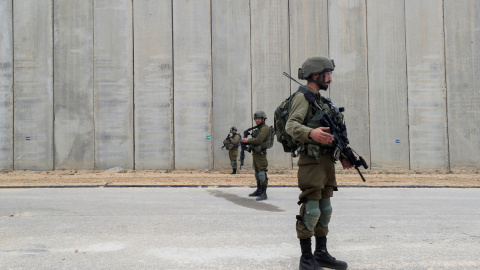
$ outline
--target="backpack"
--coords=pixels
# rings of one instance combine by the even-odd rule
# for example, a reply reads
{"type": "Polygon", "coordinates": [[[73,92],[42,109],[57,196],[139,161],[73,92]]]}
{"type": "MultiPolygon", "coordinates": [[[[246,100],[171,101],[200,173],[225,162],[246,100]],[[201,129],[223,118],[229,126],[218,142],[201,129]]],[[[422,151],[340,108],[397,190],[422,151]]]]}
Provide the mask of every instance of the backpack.
{"type": "Polygon", "coordinates": [[[264,146],[264,148],[268,149],[272,147],[274,143],[275,134],[275,130],[273,126],[269,126],[269,133],[267,139],[262,143],[264,146]]]}
{"type": "Polygon", "coordinates": [[[284,152],[291,153],[292,157],[296,157],[295,151],[297,151],[299,141],[294,140],[292,136],[287,133],[285,129],[288,120],[291,107],[291,102],[294,96],[298,92],[304,93],[306,99],[311,103],[314,102],[314,98],[312,94],[306,89],[302,87],[299,87],[298,91],[292,94],[279,105],[276,109],[274,113],[274,128],[276,136],[277,141],[283,145],[284,152]]]}

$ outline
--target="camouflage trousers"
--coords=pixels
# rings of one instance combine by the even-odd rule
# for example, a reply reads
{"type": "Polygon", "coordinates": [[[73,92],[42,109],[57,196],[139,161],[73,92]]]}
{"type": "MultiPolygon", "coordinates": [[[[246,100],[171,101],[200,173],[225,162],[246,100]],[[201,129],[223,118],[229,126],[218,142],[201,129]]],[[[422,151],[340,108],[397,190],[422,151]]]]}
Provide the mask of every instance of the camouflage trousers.
{"type": "Polygon", "coordinates": [[[238,147],[236,148],[232,148],[234,149],[229,150],[229,156],[231,163],[232,169],[237,169],[237,161],[238,151],[238,147]]]}

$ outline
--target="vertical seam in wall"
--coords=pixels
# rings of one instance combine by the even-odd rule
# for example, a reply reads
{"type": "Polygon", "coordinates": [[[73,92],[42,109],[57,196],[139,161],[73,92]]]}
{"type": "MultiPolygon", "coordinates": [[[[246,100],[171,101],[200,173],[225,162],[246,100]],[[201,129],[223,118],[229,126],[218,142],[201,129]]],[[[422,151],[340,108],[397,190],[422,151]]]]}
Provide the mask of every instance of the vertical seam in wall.
{"type": "Polygon", "coordinates": [[[131,0],[132,5],[131,12],[131,18],[132,44],[132,77],[132,114],[133,138],[132,147],[133,151],[132,155],[133,161],[133,169],[136,169],[136,153],[135,155],[136,148],[135,147],[136,143],[135,120],[135,49],[134,51],[135,45],[135,41],[134,20],[134,7],[133,0],[131,0]]]}
{"type": "Polygon", "coordinates": [[[252,15],[251,0],[249,0],[249,17],[250,25],[249,23],[250,33],[250,42],[249,40],[250,46],[249,45],[250,55],[249,59],[250,67],[250,109],[249,122],[250,120],[253,126],[252,118],[252,114],[253,106],[252,107],[253,101],[253,73],[252,54],[252,15]]]}
{"type": "Polygon", "coordinates": [[[367,99],[368,121],[368,141],[369,155],[370,171],[372,168],[372,158],[371,131],[371,119],[370,114],[371,116],[370,109],[370,94],[369,81],[370,83],[369,76],[369,66],[368,47],[369,49],[368,42],[368,5],[367,0],[364,0],[365,10],[365,33],[366,51],[367,79],[367,99]]]}
{"type": "Polygon", "coordinates": [[[12,149],[11,158],[11,165],[10,165],[13,170],[15,169],[15,101],[15,52],[14,41],[15,37],[14,26],[14,5],[13,0],[11,0],[11,25],[12,37],[11,41],[12,51],[12,86],[11,90],[12,96],[12,118],[11,145],[12,149]]]}
{"type": "Polygon", "coordinates": [[[174,5],[173,0],[171,0],[171,34],[172,54],[171,79],[171,86],[170,90],[171,104],[170,112],[171,116],[170,125],[171,129],[170,133],[171,139],[171,143],[170,148],[171,154],[170,169],[175,169],[175,136],[174,113],[174,79],[175,75],[174,72],[175,60],[174,37],[174,5]]]}
{"type": "MultiPolygon", "coordinates": [[[[327,36],[328,40],[327,43],[327,50],[328,58],[333,58],[330,55],[330,36],[329,19],[329,1],[326,2],[327,10],[327,36]]],[[[328,95],[331,99],[331,88],[329,88],[328,91],[328,95]]]]}
{"type": "MultiPolygon", "coordinates": [[[[213,135],[214,129],[213,122],[213,75],[214,77],[213,70],[213,21],[212,16],[213,18],[213,11],[212,0],[210,0],[210,55],[210,70],[211,74],[210,79],[210,111],[209,115],[210,135],[213,135]]],[[[209,149],[211,162],[210,163],[210,167],[211,171],[213,169],[215,164],[214,165],[215,160],[214,159],[213,143],[212,142],[214,138],[211,136],[211,138],[209,141],[209,149]]]]}
{"type": "MultiPolygon", "coordinates": [[[[287,0],[287,18],[288,30],[287,34],[288,38],[288,70],[291,75],[292,68],[291,57],[291,27],[290,0],[287,0]]],[[[293,157],[289,154],[287,158],[288,165],[287,169],[293,169],[293,157]]],[[[292,93],[292,84],[290,80],[289,80],[288,84],[289,90],[289,97],[292,93]]]]}
{"type": "Polygon", "coordinates": [[[55,30],[54,25],[55,21],[54,17],[55,7],[54,0],[52,0],[51,5],[51,12],[52,24],[51,28],[52,32],[51,36],[52,40],[52,48],[51,46],[52,52],[52,105],[53,103],[52,113],[52,161],[51,159],[52,165],[52,169],[56,171],[55,155],[56,151],[54,150],[56,149],[55,144],[55,60],[54,62],[55,57],[54,50],[55,52],[54,36],[54,32],[55,30]]]}
{"type": "Polygon", "coordinates": [[[445,129],[447,158],[446,162],[447,170],[451,170],[450,149],[449,138],[448,111],[448,99],[447,92],[448,94],[447,81],[447,70],[446,40],[445,18],[445,1],[442,1],[442,16],[443,32],[443,36],[444,50],[443,48],[444,56],[444,73],[445,83],[444,81],[445,89],[445,129]]]}
{"type": "Polygon", "coordinates": [[[404,30],[405,30],[404,34],[405,56],[405,64],[406,86],[406,103],[407,113],[406,117],[407,121],[407,128],[408,150],[408,169],[409,171],[412,167],[411,162],[412,162],[411,155],[411,149],[410,128],[410,118],[409,97],[409,93],[408,66],[408,58],[407,37],[407,28],[406,7],[406,3],[404,0],[404,10],[403,8],[404,14],[404,30]]]}
{"type": "MultiPolygon", "coordinates": [[[[291,63],[291,34],[290,36],[291,30],[290,9],[290,0],[287,0],[287,16],[288,34],[287,32],[288,40],[288,70],[290,74],[292,70],[291,63]]],[[[292,84],[289,80],[288,86],[289,84],[289,95],[293,94],[292,93],[292,88],[291,86],[292,84]]]]}
{"type": "Polygon", "coordinates": [[[92,89],[93,92],[92,99],[93,119],[93,154],[94,152],[93,159],[93,165],[94,169],[97,169],[97,163],[96,142],[96,125],[95,120],[96,120],[95,116],[96,112],[95,101],[95,7],[94,0],[91,1],[92,17],[92,89]]]}

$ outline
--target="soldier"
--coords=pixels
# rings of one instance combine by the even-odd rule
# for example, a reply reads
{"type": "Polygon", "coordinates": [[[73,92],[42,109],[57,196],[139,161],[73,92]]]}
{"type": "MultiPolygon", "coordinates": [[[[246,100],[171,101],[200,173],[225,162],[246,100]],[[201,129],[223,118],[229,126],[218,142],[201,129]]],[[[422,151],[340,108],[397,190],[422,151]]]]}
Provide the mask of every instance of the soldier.
{"type": "Polygon", "coordinates": [[[267,196],[266,192],[268,183],[267,171],[268,163],[267,156],[267,152],[264,143],[268,140],[269,132],[269,127],[264,123],[267,118],[266,113],[262,111],[258,111],[254,113],[254,119],[256,123],[257,127],[252,133],[252,138],[243,138],[242,142],[250,145],[252,150],[253,165],[255,172],[255,176],[257,184],[257,189],[252,193],[248,195],[252,197],[257,196],[256,201],[267,200],[267,196]]]}
{"type": "MultiPolygon", "coordinates": [[[[347,269],[347,263],[336,259],[328,253],[326,245],[328,230],[328,226],[332,213],[332,208],[330,200],[337,185],[335,174],[334,160],[332,156],[334,149],[332,145],[333,137],[329,132],[329,127],[321,127],[318,116],[325,111],[335,121],[343,120],[343,115],[325,98],[320,95],[319,90],[327,90],[332,80],[332,73],[335,67],[333,60],[323,57],[314,57],[306,60],[299,70],[298,78],[307,80],[307,85],[302,90],[308,90],[314,97],[315,103],[308,102],[305,94],[299,91],[295,94],[291,102],[291,108],[286,127],[287,133],[300,143],[301,149],[298,164],[298,186],[302,192],[299,196],[301,205],[300,214],[297,218],[296,229],[301,248],[300,269],[321,269],[325,267],[336,269],[347,269]],[[311,236],[315,236],[316,242],[315,251],[312,255],[311,236]]],[[[340,159],[345,170],[353,167],[347,158],[340,159]]]]}
{"type": "Polygon", "coordinates": [[[229,154],[230,161],[232,169],[233,170],[231,174],[236,174],[237,170],[237,163],[238,149],[241,138],[240,134],[237,133],[237,128],[233,125],[230,130],[230,132],[227,137],[223,142],[225,148],[228,150],[229,154]]]}

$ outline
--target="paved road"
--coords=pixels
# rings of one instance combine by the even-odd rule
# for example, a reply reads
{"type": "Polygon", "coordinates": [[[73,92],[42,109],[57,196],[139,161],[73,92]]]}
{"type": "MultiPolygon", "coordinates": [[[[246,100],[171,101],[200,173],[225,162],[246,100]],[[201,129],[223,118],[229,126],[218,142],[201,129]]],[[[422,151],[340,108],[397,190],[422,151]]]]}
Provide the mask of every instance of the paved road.
{"type": "MultiPolygon", "coordinates": [[[[0,189],[0,269],[298,269],[300,250],[294,227],[298,207],[296,203],[299,191],[295,188],[269,188],[269,201],[259,202],[246,196],[252,190],[247,188],[65,188],[59,189],[42,188],[38,189],[0,189]]],[[[351,269],[480,269],[480,189],[436,188],[343,188],[333,197],[334,214],[330,225],[329,250],[331,254],[348,262],[351,269]]]]}

